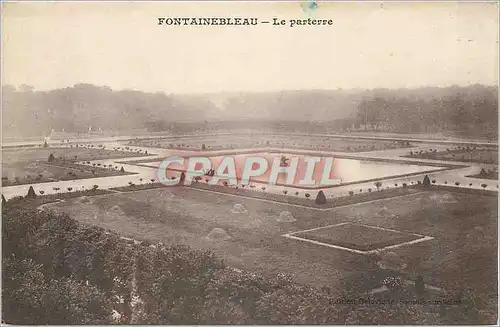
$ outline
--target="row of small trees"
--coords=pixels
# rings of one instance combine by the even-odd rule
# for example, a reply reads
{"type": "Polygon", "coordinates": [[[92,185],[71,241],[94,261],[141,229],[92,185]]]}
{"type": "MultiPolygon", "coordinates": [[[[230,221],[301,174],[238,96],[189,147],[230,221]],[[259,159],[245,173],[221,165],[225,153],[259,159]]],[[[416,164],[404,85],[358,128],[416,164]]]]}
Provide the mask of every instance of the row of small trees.
{"type": "Polygon", "coordinates": [[[492,150],[490,157],[484,157],[485,150],[473,157],[473,151],[477,149],[474,147],[464,146],[462,147],[459,146],[455,148],[448,148],[444,151],[439,152],[435,149],[412,151],[409,152],[410,157],[417,156],[423,158],[435,159],[439,159],[439,156],[445,154],[447,158],[449,153],[452,158],[462,161],[471,161],[484,162],[485,164],[492,163],[496,163],[497,159],[495,154],[492,150]]]}
{"type": "MultiPolygon", "coordinates": [[[[315,203],[318,204],[323,205],[321,204],[326,204],[327,200],[325,195],[323,191],[321,189],[317,194],[316,198],[315,199],[315,203]]],[[[199,182],[203,179],[202,178],[201,176],[196,176],[194,179],[195,182],[199,182]]],[[[311,196],[312,195],[310,193],[305,193],[304,195],[308,200],[311,196]]],[[[255,189],[257,187],[256,186],[252,184],[247,186],[251,189],[255,189]]],[[[225,181],[224,180],[223,185],[227,187],[229,186],[229,182],[225,181]]],[[[287,191],[286,189],[282,191],[284,195],[288,195],[288,189],[287,191]]],[[[261,189],[264,192],[268,189],[264,186],[262,186],[261,189]]],[[[205,178],[205,183],[209,183],[210,179],[209,178],[205,178]]],[[[240,185],[241,188],[245,189],[246,185],[242,184],[244,185],[240,185]]],[[[294,195],[298,196],[301,194],[297,191],[294,195]]],[[[235,187],[238,188],[238,186],[235,187]]]]}
{"type": "MultiPolygon", "coordinates": [[[[30,186],[27,193],[26,198],[29,199],[33,199],[37,197],[37,195],[33,187],[34,186],[30,186]]],[[[72,187],[68,187],[65,189],[69,192],[76,191],[74,192],[79,191],[77,188],[72,187]]],[[[93,187],[89,190],[91,191],[95,191],[100,187],[97,185],[93,185],[93,187]]],[[[62,189],[59,187],[53,187],[53,190],[57,192],[58,192],[62,189]]],[[[43,196],[44,194],[45,196],[45,191],[43,190],[38,190],[39,194],[43,196]]],[[[85,190],[85,188],[86,187],[82,186],[82,189],[85,190]]],[[[2,194],[2,199],[4,199],[3,195],[2,194]]]]}
{"type": "MultiPolygon", "coordinates": [[[[427,174],[422,181],[417,181],[416,184],[420,185],[423,185],[424,187],[428,187],[432,184],[436,184],[438,182],[434,179],[430,180],[429,176],[427,174]]],[[[382,182],[378,181],[374,183],[378,191],[382,191],[382,182]]],[[[481,183],[480,186],[484,189],[485,189],[489,186],[485,183],[481,183]]],[[[404,188],[408,187],[408,183],[401,183],[401,186],[404,188]]],[[[352,196],[356,193],[352,190],[348,192],[350,196],[352,196]]],[[[460,186],[462,184],[458,181],[454,183],[456,186],[460,186]]],[[[371,187],[366,190],[370,193],[372,192],[372,191],[371,187]]],[[[411,186],[415,184],[416,183],[414,181],[410,181],[411,186]]],[[[393,185],[398,188],[400,184],[396,183],[393,185]]],[[[443,183],[448,185],[448,181],[445,180],[443,183]]],[[[469,183],[468,186],[473,186],[473,183],[469,183]]],[[[359,192],[362,193],[363,189],[360,189],[359,192]]],[[[497,187],[498,189],[498,184],[497,187]]]]}
{"type": "MultiPolygon", "coordinates": [[[[36,193],[33,187],[34,186],[30,186],[27,193],[26,198],[30,198],[32,199],[37,197],[36,193]]],[[[79,191],[79,189],[75,187],[65,187],[68,192],[76,191],[74,192],[79,191]]],[[[90,191],[96,191],[99,187],[100,186],[96,184],[94,185],[93,185],[91,189],[87,189],[90,191]]],[[[55,187],[51,188],[56,192],[63,191],[65,191],[60,188],[62,187],[55,187]]],[[[45,195],[46,192],[44,190],[40,190],[37,192],[41,195],[45,195]]],[[[132,181],[127,183],[131,186],[135,185],[132,181]]],[[[152,183],[153,183],[157,180],[154,179],[153,179],[148,180],[152,183]]],[[[143,178],[140,178],[139,181],[143,183],[143,178]]],[[[82,190],[86,190],[84,186],[82,186],[82,190]]]]}
{"type": "MultiPolygon", "coordinates": [[[[432,184],[436,184],[437,181],[435,179],[431,180],[427,174],[422,181],[416,181],[416,184],[423,185],[424,187],[428,187],[432,184]]],[[[325,204],[327,201],[324,193],[321,189],[317,194],[317,195],[315,200],[316,204],[325,204]]],[[[380,181],[375,181],[374,184],[378,192],[383,190],[382,186],[384,184],[380,181]]],[[[401,186],[404,188],[408,187],[408,183],[401,183],[401,186]]],[[[306,198],[310,198],[312,194],[308,193],[304,193],[306,198]]],[[[352,190],[348,192],[351,197],[356,193],[352,190]]],[[[481,187],[485,189],[489,185],[482,183],[481,187]]],[[[286,195],[288,194],[288,190],[282,190],[283,194],[286,195]]],[[[368,193],[370,193],[374,190],[371,188],[367,188],[368,193]]],[[[460,182],[455,182],[455,186],[460,186],[460,182]]],[[[261,189],[265,192],[267,188],[263,186],[261,189]]],[[[397,187],[400,185],[396,182],[393,186],[397,187]]],[[[295,192],[295,196],[299,196],[300,192],[295,192]]],[[[195,178],[195,181],[200,181],[201,177],[197,178],[199,179],[195,178]]],[[[415,184],[414,181],[410,181],[411,186],[415,184]]],[[[249,188],[255,188],[255,185],[250,185],[249,188]]],[[[224,182],[223,185],[228,186],[228,182],[224,182]]],[[[448,182],[444,180],[444,184],[448,184],[448,182]]],[[[472,183],[469,183],[469,187],[473,185],[472,183]]],[[[245,188],[245,185],[241,185],[242,188],[245,188]]],[[[360,193],[362,193],[363,189],[360,189],[360,193]]],[[[206,179],[207,184],[209,181],[209,179],[206,179]]]]}
{"type": "MultiPolygon", "coordinates": [[[[328,203],[326,197],[321,189],[317,194],[315,201],[316,204],[321,205],[328,203]]],[[[418,184],[422,184],[425,188],[429,186],[436,183],[436,179],[431,181],[427,175],[424,178],[423,182],[418,181],[418,184]]],[[[36,194],[33,186],[30,186],[27,194],[25,198],[36,198],[36,194]]],[[[76,191],[79,190],[72,187],[67,187],[68,192],[76,191]]],[[[375,185],[380,192],[381,182],[376,182],[375,185]]],[[[311,193],[305,193],[304,195],[308,200],[311,196],[311,193]]],[[[91,191],[97,190],[99,186],[94,184],[91,191]]],[[[481,187],[484,189],[486,189],[488,185],[482,182],[481,187]]],[[[352,190],[348,192],[351,197],[356,193],[352,190]]],[[[57,192],[62,189],[59,187],[52,187],[57,192]]],[[[407,183],[402,183],[401,187],[405,188],[407,187],[407,183]]],[[[40,195],[44,195],[45,191],[43,190],[39,190],[40,195]]],[[[283,194],[286,195],[288,194],[288,190],[282,190],[283,194]]],[[[181,185],[186,175],[181,176],[181,185]]],[[[455,186],[460,186],[460,182],[455,182],[455,186]]],[[[131,186],[136,185],[132,182],[127,183],[131,186]]],[[[300,194],[297,190],[294,195],[299,196],[300,194]]],[[[369,188],[367,190],[370,194],[373,189],[369,188]]],[[[150,179],[151,183],[155,183],[155,179],[150,179]]],[[[266,191],[266,187],[262,187],[262,191],[266,191]]],[[[398,183],[395,183],[395,187],[398,187],[398,183]]],[[[140,178],[140,183],[144,179],[140,178]]],[[[228,186],[227,182],[223,185],[228,186]]],[[[472,183],[469,183],[469,186],[472,186],[472,183]]],[[[255,187],[254,185],[250,185],[250,187],[255,187]]],[[[446,180],[443,184],[447,184],[446,180]]],[[[243,189],[246,185],[242,185],[243,189]]],[[[360,189],[360,193],[364,190],[360,189]]],[[[2,194],[2,201],[4,198],[2,194]]],[[[85,188],[82,186],[83,190],[85,188]]]]}

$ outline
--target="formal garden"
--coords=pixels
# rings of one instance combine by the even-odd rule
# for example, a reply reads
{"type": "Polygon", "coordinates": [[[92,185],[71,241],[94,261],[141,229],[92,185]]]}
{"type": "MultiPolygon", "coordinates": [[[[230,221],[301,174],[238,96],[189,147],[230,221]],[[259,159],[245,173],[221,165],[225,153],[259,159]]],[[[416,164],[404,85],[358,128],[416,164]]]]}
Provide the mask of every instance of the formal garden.
{"type": "Polygon", "coordinates": [[[491,147],[485,147],[470,145],[465,146],[451,146],[443,150],[432,149],[415,151],[409,151],[409,155],[406,157],[415,158],[428,159],[452,161],[468,162],[486,164],[498,164],[498,149],[491,147]]]}
{"type": "Polygon", "coordinates": [[[134,151],[128,151],[124,148],[115,148],[107,149],[103,146],[85,145],[78,146],[77,145],[70,147],[49,147],[18,149],[2,149],[2,186],[9,186],[69,180],[85,179],[96,177],[102,177],[115,176],[127,174],[120,165],[108,165],[92,162],[97,160],[130,157],[135,157],[147,155],[147,153],[134,151]]]}
{"type": "Polygon", "coordinates": [[[169,138],[141,139],[129,141],[129,145],[134,146],[151,147],[181,150],[194,150],[209,151],[231,149],[246,149],[271,147],[276,148],[299,149],[344,152],[362,152],[384,150],[402,148],[408,148],[413,145],[408,141],[394,141],[371,139],[349,138],[343,138],[324,136],[264,135],[259,134],[246,136],[237,134],[231,136],[209,137],[199,138],[195,137],[189,138],[169,138]]]}
{"type": "Polygon", "coordinates": [[[5,323],[14,324],[282,324],[438,324],[468,323],[490,324],[496,321],[494,305],[486,297],[478,298],[473,287],[456,289],[451,292],[436,292],[426,286],[421,277],[408,279],[407,273],[401,272],[401,258],[397,255],[374,256],[352,261],[359,271],[333,287],[321,287],[297,282],[293,275],[279,272],[262,274],[258,271],[235,269],[213,252],[191,248],[185,245],[165,244],[138,238],[125,237],[100,226],[94,226],[51,211],[38,211],[31,207],[29,199],[14,199],[2,205],[3,223],[3,300],[2,315],[5,323]],[[369,292],[360,292],[359,281],[375,279],[381,286],[369,292]]]}

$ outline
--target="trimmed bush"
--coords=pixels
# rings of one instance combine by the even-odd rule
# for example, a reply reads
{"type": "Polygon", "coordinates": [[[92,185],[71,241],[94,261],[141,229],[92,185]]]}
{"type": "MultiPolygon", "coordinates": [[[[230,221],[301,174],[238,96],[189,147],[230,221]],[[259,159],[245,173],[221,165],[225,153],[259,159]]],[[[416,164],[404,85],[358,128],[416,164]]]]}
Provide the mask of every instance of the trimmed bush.
{"type": "Polygon", "coordinates": [[[26,196],[26,198],[31,199],[36,198],[36,195],[34,190],[32,186],[30,186],[28,192],[26,196]]]}
{"type": "Polygon", "coordinates": [[[321,189],[318,193],[316,198],[315,201],[316,204],[321,205],[326,204],[327,200],[326,201],[326,197],[323,191],[321,189]]]}

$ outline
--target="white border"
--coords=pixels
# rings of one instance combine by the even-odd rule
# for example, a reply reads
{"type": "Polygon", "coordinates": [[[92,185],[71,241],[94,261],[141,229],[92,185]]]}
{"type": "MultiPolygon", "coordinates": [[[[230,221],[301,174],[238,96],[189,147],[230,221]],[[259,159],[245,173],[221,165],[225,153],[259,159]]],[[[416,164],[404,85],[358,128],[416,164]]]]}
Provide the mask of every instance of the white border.
{"type": "Polygon", "coordinates": [[[302,230],[281,235],[284,237],[305,242],[346,251],[359,254],[368,254],[379,253],[379,252],[404,246],[418,243],[434,239],[434,237],[421,235],[422,234],[411,233],[384,228],[377,226],[347,222],[332,225],[324,226],[306,230],[302,230]],[[302,237],[294,236],[294,234],[302,233],[321,229],[330,228],[347,224],[356,225],[371,228],[394,232],[396,233],[403,234],[418,236],[419,238],[415,240],[409,241],[388,246],[367,251],[363,251],[345,247],[330,244],[312,240],[302,237]]]}
{"type": "MultiPolygon", "coordinates": [[[[421,194],[427,192],[426,190],[413,193],[408,193],[390,197],[371,200],[367,201],[359,202],[337,206],[324,208],[321,208],[310,206],[293,203],[289,203],[280,201],[261,198],[240,194],[233,194],[221,191],[207,189],[203,189],[189,186],[182,186],[185,188],[202,192],[210,193],[235,197],[263,202],[274,203],[276,204],[302,208],[319,211],[329,211],[337,209],[351,206],[355,206],[397,198],[414,195],[421,194]]],[[[154,189],[148,189],[133,191],[132,192],[144,191],[151,190],[155,190],[154,189]]],[[[129,192],[121,192],[124,193],[131,193],[129,192]]]]}

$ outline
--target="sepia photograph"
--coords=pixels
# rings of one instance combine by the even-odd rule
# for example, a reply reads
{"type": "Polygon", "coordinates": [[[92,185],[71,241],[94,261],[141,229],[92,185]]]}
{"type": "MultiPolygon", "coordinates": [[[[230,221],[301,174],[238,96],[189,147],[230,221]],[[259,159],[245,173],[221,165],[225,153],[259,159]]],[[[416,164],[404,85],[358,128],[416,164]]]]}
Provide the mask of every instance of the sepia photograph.
{"type": "Polygon", "coordinates": [[[384,2],[307,0],[297,1],[1,1],[1,217],[2,221],[1,324],[11,325],[498,325],[499,232],[498,221],[498,153],[499,3],[494,1],[394,1],[384,2]]]}

